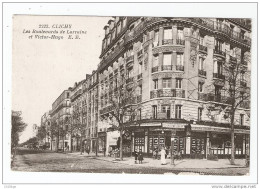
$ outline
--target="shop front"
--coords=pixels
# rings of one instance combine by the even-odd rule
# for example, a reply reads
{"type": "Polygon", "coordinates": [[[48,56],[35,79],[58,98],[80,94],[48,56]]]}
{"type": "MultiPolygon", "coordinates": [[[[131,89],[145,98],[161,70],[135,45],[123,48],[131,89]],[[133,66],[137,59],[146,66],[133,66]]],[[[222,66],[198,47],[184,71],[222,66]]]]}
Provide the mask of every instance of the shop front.
{"type": "MultiPolygon", "coordinates": [[[[181,154],[183,158],[202,159],[207,159],[208,156],[212,154],[216,155],[219,158],[228,158],[231,154],[230,129],[225,127],[218,127],[202,125],[191,124],[185,123],[174,123],[166,122],[168,123],[152,124],[148,124],[142,127],[141,123],[139,127],[132,127],[132,151],[138,151],[142,150],[143,154],[151,157],[155,149],[160,150],[163,146],[170,150],[172,149],[174,153],[181,154]]],[[[235,129],[235,158],[244,158],[246,154],[249,154],[249,130],[243,129],[235,129]]]]}
{"type": "Polygon", "coordinates": [[[98,150],[99,152],[103,152],[103,154],[105,150],[106,152],[106,132],[99,132],[98,135],[98,150]]]}

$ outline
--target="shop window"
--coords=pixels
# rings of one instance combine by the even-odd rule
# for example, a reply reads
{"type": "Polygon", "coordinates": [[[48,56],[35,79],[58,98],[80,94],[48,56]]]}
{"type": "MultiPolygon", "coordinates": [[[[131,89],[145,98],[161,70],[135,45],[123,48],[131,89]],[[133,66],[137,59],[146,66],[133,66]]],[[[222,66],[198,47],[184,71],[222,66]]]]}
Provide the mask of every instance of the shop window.
{"type": "Polygon", "coordinates": [[[182,106],[180,105],[176,105],[175,108],[175,118],[177,119],[181,119],[181,114],[182,106]]]}
{"type": "Polygon", "coordinates": [[[182,79],[178,78],[176,80],[176,89],[181,89],[182,87],[182,79]]]}
{"type": "Polygon", "coordinates": [[[156,80],[153,80],[153,83],[154,89],[158,89],[158,79],[154,79],[156,80]]]}
{"type": "Polygon", "coordinates": [[[163,81],[163,88],[171,88],[171,79],[169,78],[164,78],[163,81]]]}
{"type": "Polygon", "coordinates": [[[157,106],[155,104],[153,107],[152,105],[153,113],[153,119],[157,119],[157,106]]]}
{"type": "Polygon", "coordinates": [[[203,109],[202,108],[198,108],[198,121],[201,121],[202,119],[202,113],[203,109]]]}
{"type": "Polygon", "coordinates": [[[164,113],[165,114],[167,119],[170,119],[170,105],[163,105],[162,108],[162,113],[164,113]]]}

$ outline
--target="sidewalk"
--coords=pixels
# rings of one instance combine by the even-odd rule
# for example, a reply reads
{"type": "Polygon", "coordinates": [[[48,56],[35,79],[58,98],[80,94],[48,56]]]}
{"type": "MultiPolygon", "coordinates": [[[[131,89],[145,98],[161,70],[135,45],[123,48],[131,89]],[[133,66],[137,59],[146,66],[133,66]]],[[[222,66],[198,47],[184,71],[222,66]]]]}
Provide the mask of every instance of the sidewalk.
{"type": "Polygon", "coordinates": [[[235,161],[236,165],[231,165],[228,159],[219,159],[218,161],[214,161],[203,159],[191,159],[175,160],[175,166],[171,164],[171,159],[166,159],[167,164],[165,165],[161,165],[161,161],[150,158],[144,158],[143,163],[141,164],[135,164],[135,162],[134,157],[124,157],[122,161],[113,157],[104,157],[103,153],[98,153],[97,157],[95,153],[90,153],[89,155],[86,153],[80,154],[80,152],[76,152],[72,153],[67,153],[71,155],[82,156],[95,159],[112,162],[114,163],[118,163],[136,166],[150,167],[157,168],[183,168],[196,169],[200,168],[205,169],[212,169],[217,168],[215,169],[222,168],[245,168],[245,159],[236,159],[235,161]]]}

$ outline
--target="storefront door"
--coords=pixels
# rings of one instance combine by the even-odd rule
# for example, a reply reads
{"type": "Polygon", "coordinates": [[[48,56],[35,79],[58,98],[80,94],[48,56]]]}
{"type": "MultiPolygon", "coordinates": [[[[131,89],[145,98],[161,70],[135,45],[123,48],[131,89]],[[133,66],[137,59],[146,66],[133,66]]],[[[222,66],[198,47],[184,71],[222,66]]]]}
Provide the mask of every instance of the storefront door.
{"type": "Polygon", "coordinates": [[[194,136],[194,137],[191,138],[191,158],[200,159],[204,158],[205,156],[206,147],[205,146],[205,138],[199,137],[194,136]]]}

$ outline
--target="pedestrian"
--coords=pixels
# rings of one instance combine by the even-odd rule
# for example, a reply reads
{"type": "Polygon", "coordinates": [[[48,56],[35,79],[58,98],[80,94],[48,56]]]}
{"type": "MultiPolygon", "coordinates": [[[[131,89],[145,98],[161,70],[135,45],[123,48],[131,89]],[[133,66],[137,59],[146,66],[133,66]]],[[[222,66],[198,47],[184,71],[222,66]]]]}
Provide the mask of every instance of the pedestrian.
{"type": "Polygon", "coordinates": [[[161,163],[162,165],[166,165],[166,161],[165,157],[166,153],[164,147],[162,147],[161,152],[161,163]]]}
{"type": "Polygon", "coordinates": [[[157,154],[155,153],[157,153],[155,148],[153,151],[153,158],[156,159],[157,159],[157,154]]]}
{"type": "Polygon", "coordinates": [[[89,156],[90,151],[90,147],[88,145],[87,148],[87,152],[89,156]]]}
{"type": "Polygon", "coordinates": [[[165,149],[165,158],[166,160],[169,152],[168,147],[167,146],[165,149]]]}
{"type": "Polygon", "coordinates": [[[140,148],[139,151],[138,156],[139,164],[142,164],[143,158],[142,150],[140,148]]]}
{"type": "Polygon", "coordinates": [[[138,156],[138,154],[136,150],[134,150],[135,163],[136,164],[137,164],[138,156]]]}
{"type": "Polygon", "coordinates": [[[104,156],[105,158],[106,155],[106,147],[103,148],[104,156]]]}

